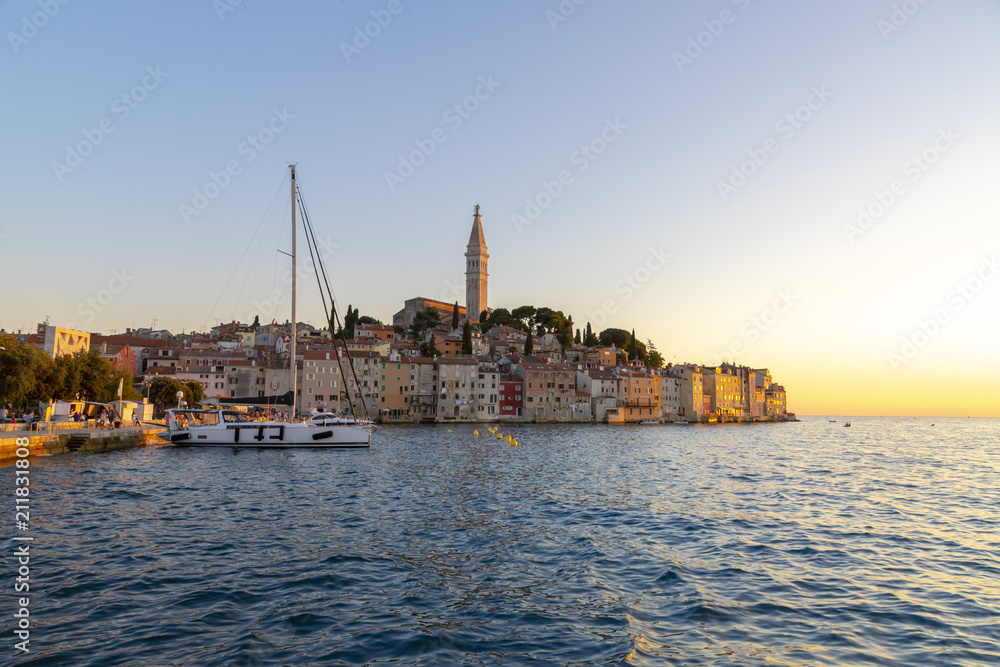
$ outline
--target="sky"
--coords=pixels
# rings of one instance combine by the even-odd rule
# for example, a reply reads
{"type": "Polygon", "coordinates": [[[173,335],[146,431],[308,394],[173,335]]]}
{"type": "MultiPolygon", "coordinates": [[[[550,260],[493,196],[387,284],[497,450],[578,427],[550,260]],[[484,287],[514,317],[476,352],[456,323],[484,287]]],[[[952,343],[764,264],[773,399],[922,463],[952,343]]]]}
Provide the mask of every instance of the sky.
{"type": "MultiPolygon", "coordinates": [[[[201,331],[222,321],[287,320],[290,290],[288,164],[294,163],[341,309],[350,304],[387,323],[409,297],[464,301],[464,254],[475,204],[480,204],[489,252],[489,306],[545,305],[571,315],[578,326],[632,328],[673,363],[736,363],[768,369],[789,391],[789,408],[801,414],[1000,416],[1000,201],[995,195],[1000,174],[1000,4],[993,0],[845,0],[837,3],[724,0],[697,3],[593,0],[266,2],[255,0],[152,2],[0,1],[0,90],[4,92],[0,171],[0,328],[32,332],[40,321],[108,334],[139,326],[201,331]]],[[[320,323],[324,315],[317,291],[301,288],[298,320],[320,323]]]]}

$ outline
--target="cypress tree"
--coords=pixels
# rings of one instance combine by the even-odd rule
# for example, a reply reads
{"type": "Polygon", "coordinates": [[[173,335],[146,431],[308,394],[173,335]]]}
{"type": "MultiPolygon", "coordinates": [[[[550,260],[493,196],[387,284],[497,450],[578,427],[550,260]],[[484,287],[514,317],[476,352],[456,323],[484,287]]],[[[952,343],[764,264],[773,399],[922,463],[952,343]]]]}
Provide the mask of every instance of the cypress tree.
{"type": "Polygon", "coordinates": [[[459,324],[459,308],[457,300],[454,304],[452,316],[452,322],[451,326],[453,330],[458,328],[459,324]]]}
{"type": "Polygon", "coordinates": [[[533,335],[531,330],[529,329],[525,343],[524,352],[525,356],[531,356],[533,352],[533,335]]]}
{"type": "Polygon", "coordinates": [[[463,354],[471,355],[473,353],[471,325],[468,319],[464,323],[462,339],[462,346],[461,350],[463,354]]]}

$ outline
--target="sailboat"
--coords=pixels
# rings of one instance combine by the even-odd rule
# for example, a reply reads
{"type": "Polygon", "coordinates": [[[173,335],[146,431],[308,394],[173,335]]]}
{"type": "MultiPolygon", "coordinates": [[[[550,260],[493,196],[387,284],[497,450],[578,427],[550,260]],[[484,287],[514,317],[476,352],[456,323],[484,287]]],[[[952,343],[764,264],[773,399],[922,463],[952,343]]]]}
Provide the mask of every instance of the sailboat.
{"type": "MultiPolygon", "coordinates": [[[[167,411],[167,430],[159,433],[159,437],[178,446],[247,447],[258,448],[370,448],[373,431],[378,428],[371,420],[339,417],[318,413],[307,422],[257,421],[246,413],[231,409],[214,408],[210,409],[172,409],[167,411]]],[[[289,345],[289,361],[292,387],[297,388],[296,338],[297,256],[297,190],[296,165],[289,165],[291,175],[292,263],[292,290],[291,319],[293,330],[289,345]]],[[[296,413],[297,391],[292,390],[291,413],[293,420],[296,413]]],[[[307,212],[303,209],[307,235],[310,231],[307,212]]]]}

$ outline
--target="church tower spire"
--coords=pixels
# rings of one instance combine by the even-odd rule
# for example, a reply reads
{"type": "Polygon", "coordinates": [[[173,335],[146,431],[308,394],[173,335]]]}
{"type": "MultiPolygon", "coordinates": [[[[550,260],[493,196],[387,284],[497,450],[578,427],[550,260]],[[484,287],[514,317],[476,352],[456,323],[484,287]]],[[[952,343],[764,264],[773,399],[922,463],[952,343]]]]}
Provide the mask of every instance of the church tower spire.
{"type": "Polygon", "coordinates": [[[469,320],[478,321],[481,311],[487,309],[487,285],[488,281],[487,264],[489,256],[482,227],[480,209],[478,203],[475,207],[473,226],[466,252],[467,271],[466,316],[469,320]]]}

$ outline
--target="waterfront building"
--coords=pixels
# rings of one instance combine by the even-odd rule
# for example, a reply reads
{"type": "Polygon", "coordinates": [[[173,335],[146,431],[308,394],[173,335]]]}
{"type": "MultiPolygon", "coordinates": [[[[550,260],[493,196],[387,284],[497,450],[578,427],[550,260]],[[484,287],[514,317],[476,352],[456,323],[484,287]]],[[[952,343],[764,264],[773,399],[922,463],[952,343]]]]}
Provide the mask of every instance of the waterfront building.
{"type": "Polygon", "coordinates": [[[576,368],[566,364],[558,364],[538,363],[525,359],[511,365],[511,372],[513,376],[523,379],[525,383],[525,419],[537,421],[574,421],[575,411],[572,406],[576,405],[576,368]]]}
{"type": "Polygon", "coordinates": [[[499,415],[501,419],[519,418],[523,417],[523,408],[524,404],[523,395],[524,382],[522,379],[513,377],[508,374],[501,374],[499,381],[499,415]]]}
{"type": "Polygon", "coordinates": [[[647,372],[634,369],[619,368],[617,372],[621,383],[621,398],[619,412],[619,421],[629,423],[659,418],[661,411],[661,402],[659,392],[659,378],[647,372]]]}
{"type": "Polygon", "coordinates": [[[410,418],[410,393],[411,363],[407,357],[398,357],[394,359],[383,357],[381,361],[379,412],[379,418],[398,420],[410,418]]]}
{"type": "Polygon", "coordinates": [[[765,394],[766,398],[766,414],[767,418],[784,419],[788,417],[786,401],[786,393],[784,387],[773,382],[766,390],[765,394]]]}
{"type": "Polygon", "coordinates": [[[478,322],[481,312],[488,308],[487,290],[488,286],[488,278],[487,265],[489,257],[481,222],[480,206],[476,204],[473,225],[466,251],[466,312],[469,319],[474,322],[478,322]]]}
{"type": "MultiPolygon", "coordinates": [[[[338,413],[347,403],[341,403],[341,395],[345,388],[340,368],[341,363],[346,364],[346,359],[341,359],[338,364],[338,352],[333,349],[310,350],[303,351],[302,372],[298,374],[299,380],[299,394],[302,398],[301,408],[302,412],[321,411],[338,413]]],[[[350,370],[345,364],[344,371],[350,374],[350,370]]]]}
{"type": "Polygon", "coordinates": [[[476,406],[476,419],[483,421],[493,421],[499,418],[499,371],[496,364],[488,357],[478,357],[477,362],[477,373],[475,390],[476,406]]]}
{"type": "Polygon", "coordinates": [[[663,419],[672,421],[680,418],[682,410],[681,393],[681,379],[670,374],[668,370],[657,375],[660,381],[661,415],[663,419]]]}
{"type": "Polygon", "coordinates": [[[440,386],[437,405],[438,411],[438,421],[451,420],[473,420],[477,418],[476,390],[478,369],[478,362],[475,357],[463,356],[459,357],[438,357],[438,365],[440,386]]]}
{"type": "Polygon", "coordinates": [[[575,383],[577,392],[583,392],[588,395],[591,406],[591,413],[595,421],[604,422],[608,420],[608,410],[617,411],[618,406],[621,399],[621,382],[615,369],[584,368],[576,370],[575,383]]]}
{"type": "Polygon", "coordinates": [[[423,421],[434,421],[437,417],[437,402],[439,393],[438,368],[436,360],[432,358],[413,356],[408,358],[410,363],[410,414],[414,420],[423,421]]]}
{"type": "Polygon", "coordinates": [[[704,395],[704,388],[702,367],[695,364],[686,364],[679,366],[674,366],[671,370],[679,376],[681,381],[681,408],[680,417],[689,421],[703,421],[710,411],[711,403],[710,399],[704,395]]]}

